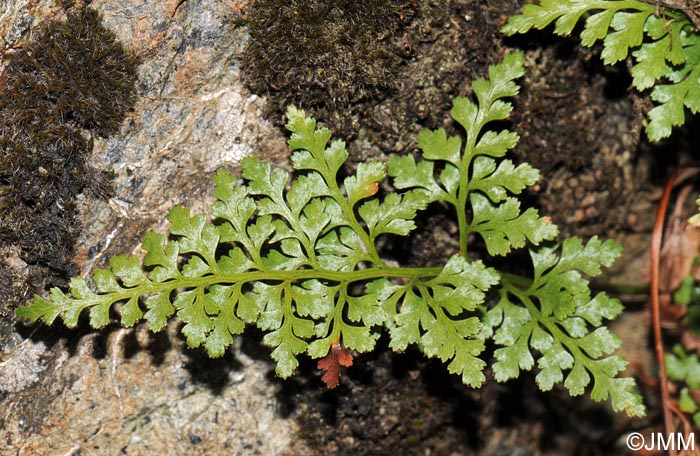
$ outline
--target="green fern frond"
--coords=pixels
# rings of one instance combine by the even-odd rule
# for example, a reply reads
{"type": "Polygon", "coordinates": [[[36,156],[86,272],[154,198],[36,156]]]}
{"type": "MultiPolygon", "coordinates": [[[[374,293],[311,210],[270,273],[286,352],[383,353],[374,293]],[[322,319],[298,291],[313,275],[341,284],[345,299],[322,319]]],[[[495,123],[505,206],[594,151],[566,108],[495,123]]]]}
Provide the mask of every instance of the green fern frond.
{"type": "Polygon", "coordinates": [[[621,253],[621,247],[610,240],[602,243],[595,236],[585,245],[576,237],[564,241],[559,252],[557,248],[549,247],[530,251],[534,267],[533,282],[526,288],[506,279],[497,305],[489,311],[485,321],[487,328],[485,334],[492,335],[495,343],[504,347],[496,350],[493,369],[497,380],[502,381],[518,377],[521,370],[531,370],[534,366],[533,350],[539,353],[537,364],[540,371],[535,380],[543,391],[549,390],[562,380],[572,396],[581,395],[593,379],[592,399],[597,401],[611,399],[614,410],[623,411],[634,417],[644,413],[641,397],[636,393],[634,381],[630,378],[616,378],[628,363],[618,356],[610,356],[620,345],[620,339],[602,326],[604,320],[612,320],[622,312],[622,306],[618,301],[601,293],[593,297],[583,274],[590,276],[599,274],[602,266],[610,266],[621,253]]]}
{"type": "Polygon", "coordinates": [[[581,41],[583,45],[589,47],[602,40],[603,49],[601,56],[605,64],[611,65],[631,57],[632,86],[641,91],[651,89],[650,97],[657,104],[648,114],[647,137],[653,142],[670,136],[673,127],[685,123],[685,108],[694,114],[700,111],[700,34],[689,19],[680,12],[663,8],[659,9],[654,4],[635,0],[542,0],[537,4],[526,5],[521,14],[511,17],[502,30],[507,34],[524,33],[532,29],[542,29],[554,22],[554,33],[560,35],[570,35],[576,25],[582,21],[581,41]]]}
{"type": "Polygon", "coordinates": [[[387,163],[358,163],[356,173],[341,180],[339,174],[349,156],[342,141],[331,141],[331,133],[293,106],[287,112],[293,175],[250,157],[241,162],[243,182],[223,169],[215,177],[213,223],[178,206],[170,211],[170,236],[147,232],[142,245],[147,254],[142,261],[135,257],[119,256],[112,258],[109,269],[94,272],[91,288],[84,278],[73,278],[68,294],[54,288],[48,298],[38,297],[15,313],[24,320],[51,323],[60,316],[68,327],[76,326],[82,311],[88,311],[92,327],[109,325],[112,308],[117,310],[125,327],[144,319],[153,331],[161,330],[175,314],[184,324],[182,331],[191,347],[203,346],[211,356],[220,356],[249,323],[263,329],[280,377],[289,377],[298,365],[298,355],[322,358],[329,386],[337,383],[338,370],[352,361],[345,349],[363,352],[371,351],[382,327],[389,332],[391,349],[402,350],[415,343],[427,356],[439,358],[467,384],[477,388],[483,381],[485,339],[491,337],[504,348],[497,350],[494,370],[500,382],[534,366],[531,349],[540,354],[538,384],[548,390],[569,371],[564,385],[574,394],[580,394],[594,376],[593,399],[612,398],[613,408],[635,415],[644,414],[631,379],[617,377],[625,362],[609,354],[619,343],[601,324],[619,314],[620,304],[602,295],[591,299],[588,284],[580,274],[595,275],[617,257],[620,249],[611,242],[565,240],[558,256],[556,249],[540,245],[557,237],[559,229],[532,209],[522,210],[516,196],[539,179],[539,172],[526,164],[516,166],[503,156],[518,143],[514,132],[486,130],[488,123],[507,119],[513,106],[504,99],[518,94],[516,80],[524,74],[522,53],[513,53],[489,70],[489,79],[479,79],[473,83],[475,99],[457,98],[450,115],[465,129],[465,137],[447,135],[444,129],[423,132],[419,137],[420,161],[410,156],[392,157],[387,163]],[[433,202],[452,205],[458,217],[461,252],[449,258],[443,267],[413,268],[391,266],[376,247],[379,236],[408,236],[415,227],[415,215],[433,202]],[[529,244],[536,269],[533,280],[516,279],[469,256],[473,235],[481,236],[490,255],[504,255],[529,244]],[[379,196],[378,189],[388,171],[398,192],[379,196]],[[489,311],[488,293],[499,286],[502,300],[489,311]]]}

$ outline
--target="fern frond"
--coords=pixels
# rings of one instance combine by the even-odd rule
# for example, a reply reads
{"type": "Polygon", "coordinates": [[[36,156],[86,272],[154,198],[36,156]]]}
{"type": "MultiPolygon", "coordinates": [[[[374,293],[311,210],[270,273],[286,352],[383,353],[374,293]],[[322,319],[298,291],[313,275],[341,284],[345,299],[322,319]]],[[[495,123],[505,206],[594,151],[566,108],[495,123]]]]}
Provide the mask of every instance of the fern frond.
{"type": "Polygon", "coordinates": [[[619,338],[602,325],[604,320],[612,320],[622,312],[622,306],[618,301],[600,293],[593,297],[583,274],[590,276],[599,274],[602,266],[610,266],[621,253],[621,247],[612,241],[601,242],[595,237],[584,245],[577,237],[565,240],[560,250],[548,247],[530,251],[534,267],[533,282],[525,289],[504,278],[499,302],[488,314],[485,320],[487,327],[486,334],[491,335],[500,348],[495,351],[494,375],[499,382],[520,376],[520,370],[531,370],[535,363],[533,351],[539,354],[537,365],[540,371],[535,378],[541,390],[547,391],[562,381],[572,396],[581,395],[593,379],[592,399],[599,401],[610,398],[615,411],[624,411],[631,416],[644,415],[644,409],[632,378],[619,378],[618,374],[625,369],[627,362],[617,355],[610,356],[620,345],[619,338]]]}
{"type": "Polygon", "coordinates": [[[589,47],[602,40],[603,48],[601,56],[605,64],[611,65],[631,57],[632,86],[641,91],[651,89],[650,97],[657,104],[648,114],[649,121],[645,130],[650,141],[657,141],[670,136],[673,127],[685,123],[685,108],[692,113],[700,112],[700,34],[688,17],[677,11],[666,9],[659,10],[651,3],[634,0],[542,0],[537,4],[526,5],[521,14],[511,17],[502,30],[507,34],[524,33],[532,29],[542,29],[554,22],[554,33],[560,35],[570,35],[577,23],[583,22],[581,41],[583,45],[589,47]]]}
{"type": "Polygon", "coordinates": [[[76,325],[82,312],[88,310],[92,327],[109,325],[113,308],[121,315],[121,325],[130,327],[143,318],[154,332],[162,329],[175,314],[184,324],[182,331],[191,347],[203,346],[211,356],[220,356],[248,323],[262,329],[281,378],[291,376],[302,353],[317,359],[328,387],[336,386],[341,367],[353,363],[349,351],[370,352],[382,328],[389,330],[391,349],[402,350],[415,343],[427,356],[439,358],[467,384],[478,388],[483,382],[485,339],[491,337],[500,345],[494,370],[499,381],[511,378],[535,365],[531,349],[540,353],[538,383],[543,390],[562,380],[564,370],[570,370],[564,385],[574,394],[580,394],[594,376],[593,399],[612,398],[613,408],[637,415],[644,413],[630,379],[616,377],[625,362],[617,357],[600,358],[615,349],[619,343],[601,324],[619,314],[619,304],[601,294],[591,300],[588,284],[580,274],[595,275],[620,253],[614,243],[591,240],[585,247],[576,237],[563,242],[560,256],[543,242],[555,239],[559,229],[532,209],[522,210],[517,196],[540,177],[538,171],[526,164],[516,166],[503,156],[518,143],[517,133],[487,130],[488,123],[507,119],[513,106],[504,100],[517,94],[519,87],[514,81],[523,75],[523,54],[514,52],[489,70],[489,78],[473,82],[475,99],[457,98],[450,115],[464,128],[465,136],[448,136],[444,129],[423,132],[419,137],[420,161],[408,156],[391,158],[387,163],[358,163],[356,173],[341,179],[339,172],[349,157],[344,145],[302,111],[292,107],[287,112],[293,175],[250,156],[241,163],[243,183],[224,169],[215,176],[213,223],[178,206],[170,211],[170,236],[149,232],[143,239],[144,258],[121,256],[112,258],[109,269],[95,271],[91,288],[83,277],[73,279],[67,294],[55,288],[47,299],[36,295],[31,304],[17,309],[17,316],[31,322],[41,319],[50,324],[59,316],[69,328],[76,325]],[[376,240],[385,235],[408,236],[415,227],[415,214],[435,201],[452,206],[457,214],[461,252],[449,258],[444,267],[412,268],[391,266],[381,257],[376,240]],[[535,266],[532,284],[524,290],[513,278],[471,257],[468,252],[473,234],[481,237],[490,255],[504,255],[529,244],[535,266]],[[377,196],[387,170],[399,192],[377,196]],[[501,301],[488,311],[487,293],[500,286],[501,301]]]}

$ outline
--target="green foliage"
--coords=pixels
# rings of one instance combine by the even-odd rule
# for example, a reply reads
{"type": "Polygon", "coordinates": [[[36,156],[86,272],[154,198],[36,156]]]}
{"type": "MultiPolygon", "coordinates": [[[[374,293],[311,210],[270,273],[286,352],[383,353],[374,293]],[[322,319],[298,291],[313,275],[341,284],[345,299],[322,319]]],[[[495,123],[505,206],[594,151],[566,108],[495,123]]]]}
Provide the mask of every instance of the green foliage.
{"type": "Polygon", "coordinates": [[[697,394],[693,395],[691,391],[698,393],[700,390],[700,360],[697,354],[689,354],[679,345],[675,345],[671,353],[665,354],[665,362],[669,379],[680,383],[683,385],[680,390],[678,403],[679,407],[682,411],[691,415],[696,426],[700,426],[700,405],[697,400],[697,394]]]}
{"type": "Polygon", "coordinates": [[[495,342],[503,347],[495,351],[494,375],[500,382],[519,376],[520,370],[530,370],[534,364],[531,349],[541,353],[537,362],[540,372],[535,379],[542,390],[548,390],[561,381],[573,396],[580,395],[593,379],[592,399],[599,400],[610,397],[615,410],[626,410],[633,415],[643,414],[643,409],[638,396],[633,392],[634,384],[632,378],[615,378],[625,369],[627,362],[618,356],[608,356],[620,346],[620,339],[602,326],[603,320],[613,320],[623,309],[620,303],[602,293],[592,297],[583,274],[591,276],[600,273],[601,266],[609,266],[621,253],[620,247],[611,240],[601,242],[595,237],[584,245],[577,237],[564,240],[558,256],[556,247],[545,247],[530,251],[534,266],[534,279],[526,290],[504,282],[498,304],[488,312],[485,322],[485,333],[490,336],[494,327],[493,337],[495,342]],[[569,371],[564,379],[564,370],[569,371]]]}
{"type": "Polygon", "coordinates": [[[699,197],[696,201],[696,205],[698,205],[698,212],[689,218],[688,223],[696,227],[700,224],[700,199],[699,197]]]}
{"type": "Polygon", "coordinates": [[[657,7],[651,2],[647,3],[637,0],[541,0],[536,4],[525,5],[522,14],[511,17],[503,29],[506,34],[524,33],[531,29],[542,29],[554,22],[554,33],[560,35],[570,35],[577,24],[584,19],[581,41],[584,46],[591,46],[601,40],[603,48],[601,57],[606,64],[612,65],[631,56],[632,85],[639,90],[651,89],[650,97],[657,105],[649,111],[646,133],[651,142],[670,136],[673,127],[685,123],[685,108],[696,114],[700,109],[700,35],[689,19],[679,12],[657,7]]]}
{"type": "Polygon", "coordinates": [[[477,388],[485,381],[483,352],[487,338],[499,345],[493,370],[499,382],[518,376],[520,371],[532,369],[537,356],[538,383],[544,391],[561,382],[574,395],[581,394],[593,379],[591,397],[597,401],[611,397],[613,409],[640,416],[645,412],[631,378],[617,378],[627,362],[611,354],[620,343],[602,324],[620,314],[621,304],[603,294],[592,296],[583,275],[596,275],[619,256],[621,248],[611,241],[568,239],[559,247],[541,245],[559,235],[557,228],[533,209],[522,210],[516,196],[539,179],[538,171],[526,164],[516,166],[504,156],[519,140],[515,132],[485,130],[487,123],[507,119],[513,107],[504,99],[518,94],[516,79],[523,75],[523,54],[513,53],[489,70],[489,79],[478,79],[473,85],[475,100],[456,98],[450,115],[465,129],[465,136],[448,136],[444,129],[423,132],[419,137],[420,161],[410,156],[393,157],[386,165],[375,162],[357,164],[357,172],[341,180],[338,174],[349,156],[344,144],[293,106],[287,112],[294,176],[249,156],[242,163],[243,182],[223,169],[215,177],[213,224],[179,206],[170,211],[170,237],[148,232],[142,244],[147,253],[143,261],[123,255],[111,259],[111,268],[93,274],[94,292],[84,278],[73,279],[68,295],[55,288],[47,299],[39,296],[16,313],[27,321],[53,322],[59,315],[70,328],[78,324],[80,314],[87,309],[92,327],[108,325],[112,306],[119,310],[124,327],[145,318],[154,332],[163,328],[174,314],[185,323],[182,331],[191,347],[204,346],[211,356],[219,356],[248,323],[263,329],[280,377],[289,377],[297,366],[299,354],[321,359],[327,385],[335,385],[340,366],[351,365],[352,359],[345,350],[371,351],[382,327],[389,331],[391,348],[400,351],[415,343],[428,357],[438,357],[467,384],[477,388]],[[383,235],[406,236],[415,228],[415,214],[434,201],[454,207],[459,225],[461,253],[450,257],[443,267],[413,268],[392,266],[381,256],[376,240],[383,235]],[[469,254],[475,234],[481,238],[489,255],[504,255],[529,244],[534,267],[532,280],[500,272],[469,254]],[[377,189],[387,173],[398,191],[381,196],[377,189]],[[501,298],[493,307],[487,297],[489,292],[501,298]]]}
{"type": "MultiPolygon", "coordinates": [[[[686,311],[683,320],[688,329],[692,334],[696,335],[700,334],[700,283],[691,275],[684,277],[679,288],[673,293],[673,303],[686,306],[686,311]]],[[[695,257],[694,264],[697,267],[699,259],[695,257]]]]}

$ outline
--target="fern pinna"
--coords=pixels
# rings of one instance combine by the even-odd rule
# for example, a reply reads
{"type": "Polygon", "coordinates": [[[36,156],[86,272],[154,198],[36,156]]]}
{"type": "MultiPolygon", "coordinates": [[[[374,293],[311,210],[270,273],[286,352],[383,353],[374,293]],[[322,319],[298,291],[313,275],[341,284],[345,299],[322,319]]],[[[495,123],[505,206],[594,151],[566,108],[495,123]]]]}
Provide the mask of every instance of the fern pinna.
{"type": "Polygon", "coordinates": [[[448,136],[443,129],[421,133],[418,143],[422,159],[399,155],[386,162],[358,163],[356,173],[340,181],[339,174],[348,157],[343,141],[330,141],[331,133],[293,106],[287,112],[294,174],[274,169],[252,156],[242,162],[243,183],[224,169],[215,176],[213,223],[178,206],[170,211],[170,236],[149,232],[143,241],[146,257],[118,256],[111,259],[111,268],[94,272],[92,289],[84,278],[73,278],[68,295],[57,288],[16,311],[27,322],[42,319],[50,325],[59,315],[69,328],[76,325],[83,310],[89,310],[90,324],[98,329],[110,323],[110,308],[117,307],[123,326],[132,326],[143,317],[154,332],[163,329],[174,314],[184,323],[182,331],[191,347],[203,346],[211,356],[219,356],[248,323],[263,329],[280,377],[289,377],[298,365],[297,357],[302,354],[319,359],[327,385],[335,386],[340,368],[353,362],[349,350],[362,353],[372,350],[382,328],[389,332],[391,348],[400,351],[415,343],[427,356],[439,358],[468,385],[478,387],[485,381],[483,352],[487,338],[498,346],[492,371],[499,382],[518,376],[521,370],[540,369],[536,379],[543,391],[562,381],[572,395],[579,395],[592,383],[591,397],[596,400],[611,399],[613,409],[641,416],[645,411],[632,379],[618,377],[627,362],[612,353],[621,342],[602,325],[622,312],[620,303],[602,293],[592,296],[584,275],[596,275],[620,255],[620,247],[611,241],[568,239],[559,246],[541,243],[556,238],[559,229],[532,209],[522,210],[516,196],[539,179],[539,172],[527,164],[516,165],[504,155],[518,143],[515,132],[485,130],[487,123],[507,119],[513,107],[503,98],[514,97],[520,89],[515,80],[524,74],[522,53],[513,53],[489,70],[489,79],[479,79],[472,84],[476,100],[457,97],[450,115],[465,130],[465,137],[448,136]],[[411,268],[395,266],[381,256],[376,239],[383,235],[407,236],[415,227],[415,213],[436,202],[453,207],[457,215],[461,251],[440,267],[411,268]],[[502,256],[529,245],[535,275],[529,279],[501,272],[470,256],[470,239],[479,234],[489,255],[502,256]],[[397,192],[378,197],[378,187],[388,173],[397,192]]]}
{"type": "MultiPolygon", "coordinates": [[[[700,112],[700,33],[689,17],[680,11],[661,7],[653,2],[637,0],[540,0],[536,3],[526,5],[521,14],[511,17],[502,30],[507,34],[524,33],[532,29],[543,29],[554,22],[554,33],[558,35],[570,35],[579,22],[583,22],[580,38],[583,45],[589,47],[600,41],[602,45],[601,58],[605,64],[613,65],[630,57],[632,85],[640,91],[651,89],[649,96],[655,105],[648,113],[648,122],[645,129],[649,141],[658,141],[671,135],[672,127],[685,124],[685,108],[694,114],[700,112]]],[[[688,10],[695,7],[688,2],[688,10]]]]}

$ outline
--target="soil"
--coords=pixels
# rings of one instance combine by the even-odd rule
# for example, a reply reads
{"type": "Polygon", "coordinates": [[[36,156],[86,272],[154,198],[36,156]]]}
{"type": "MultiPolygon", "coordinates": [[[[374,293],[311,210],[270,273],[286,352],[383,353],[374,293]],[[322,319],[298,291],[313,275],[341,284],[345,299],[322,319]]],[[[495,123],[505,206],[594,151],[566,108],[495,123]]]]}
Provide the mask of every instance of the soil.
{"type": "MultiPolygon", "coordinates": [[[[454,96],[470,96],[470,83],[511,50],[524,50],[527,71],[510,125],[522,138],[512,158],[539,167],[543,177],[527,198],[561,227],[563,235],[613,237],[625,245],[627,254],[604,281],[641,286],[648,280],[646,250],[661,177],[693,144],[691,132],[679,132],[677,143],[651,147],[640,136],[643,113],[640,101],[630,90],[626,67],[603,67],[597,49],[581,48],[575,39],[554,38],[546,32],[505,39],[499,31],[507,17],[522,9],[522,0],[472,1],[444,0],[380,2],[391,25],[380,23],[364,29],[336,14],[331,38],[341,40],[342,59],[324,57],[323,64],[346,63],[370,54],[387,65],[371,65],[354,75],[361,88],[307,77],[302,84],[282,85],[286,75],[257,79],[260,72],[278,70],[290,74],[310,67],[309,60],[288,60],[281,68],[257,67],[245,44],[252,35],[263,50],[267,40],[286,43],[284,34],[255,34],[253,17],[275,3],[259,0],[222,5],[212,1],[130,5],[104,0],[91,5],[105,14],[107,25],[147,60],[139,71],[139,99],[116,137],[95,142],[94,158],[101,168],[115,169],[114,197],[107,203],[87,194],[80,198],[83,233],[75,246],[75,264],[84,274],[104,265],[109,255],[134,251],[145,229],[161,229],[166,211],[176,203],[205,208],[211,175],[220,165],[235,169],[241,157],[252,153],[277,163],[287,162],[288,154],[280,127],[284,106],[294,101],[348,142],[352,163],[415,152],[415,138],[421,129],[442,127],[455,131],[448,114],[454,96]],[[355,48],[345,42],[359,33],[363,47],[378,41],[390,55],[355,48]],[[387,69],[382,78],[375,77],[379,67],[387,69]]],[[[96,334],[82,324],[76,333],[40,327],[34,331],[10,320],[11,310],[0,305],[0,409],[3,413],[0,449],[16,455],[78,448],[88,454],[149,451],[197,454],[236,449],[238,454],[481,455],[556,455],[623,454],[626,433],[660,424],[654,389],[642,390],[649,405],[649,417],[636,421],[611,412],[608,404],[570,397],[562,388],[540,393],[531,374],[502,385],[490,379],[482,390],[469,390],[438,361],[424,359],[416,350],[393,354],[382,338],[375,353],[355,357],[354,366],[343,371],[338,389],[325,390],[314,362],[306,360],[290,381],[276,379],[260,334],[253,331],[239,340],[233,354],[222,360],[208,360],[201,351],[187,350],[173,325],[165,335],[148,336],[144,327],[96,334]],[[95,425],[83,425],[79,417],[93,414],[95,425]],[[60,437],[66,428],[74,445],[60,437]],[[226,429],[227,436],[218,435],[210,429],[226,429]]],[[[384,251],[406,265],[437,265],[456,252],[456,221],[437,207],[419,216],[419,227],[408,246],[386,245],[384,251]]],[[[623,354],[641,374],[654,372],[644,296],[624,295],[627,310],[613,328],[623,339],[623,354]]],[[[0,296],[19,302],[28,296],[30,274],[14,245],[1,252],[7,265],[17,272],[11,279],[0,277],[0,296]]],[[[368,20],[349,3],[352,20],[368,20]]],[[[303,2],[284,2],[288,9],[303,7],[303,2]]],[[[40,290],[57,283],[30,283],[40,290]]],[[[325,76],[337,78],[342,72],[327,70],[325,76]]]]}

